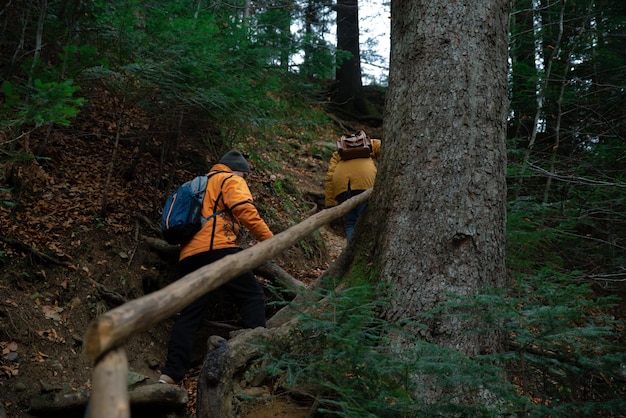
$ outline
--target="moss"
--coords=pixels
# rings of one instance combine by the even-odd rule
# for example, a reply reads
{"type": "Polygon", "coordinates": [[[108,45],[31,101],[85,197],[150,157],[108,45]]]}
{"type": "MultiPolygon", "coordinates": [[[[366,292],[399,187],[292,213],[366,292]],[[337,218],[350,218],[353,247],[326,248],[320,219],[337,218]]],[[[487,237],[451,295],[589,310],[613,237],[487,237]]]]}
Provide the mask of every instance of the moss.
{"type": "Polygon", "coordinates": [[[379,262],[368,256],[362,252],[359,253],[353,260],[347,275],[344,280],[347,286],[352,287],[367,285],[376,285],[379,281],[381,266],[379,262]]]}

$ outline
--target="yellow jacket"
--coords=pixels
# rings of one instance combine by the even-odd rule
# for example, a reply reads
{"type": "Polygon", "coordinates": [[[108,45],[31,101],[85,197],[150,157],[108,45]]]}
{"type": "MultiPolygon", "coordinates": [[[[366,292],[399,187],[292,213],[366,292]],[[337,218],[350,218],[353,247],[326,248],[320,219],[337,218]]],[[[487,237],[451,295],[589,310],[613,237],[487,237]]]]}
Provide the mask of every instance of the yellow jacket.
{"type": "Polygon", "coordinates": [[[225,248],[238,247],[240,226],[245,226],[256,238],[262,241],[270,238],[274,235],[259,214],[253,203],[252,195],[246,182],[243,178],[234,174],[230,168],[222,164],[215,164],[208,174],[216,173],[209,178],[203,204],[202,215],[205,219],[210,217],[199,232],[186,244],[182,248],[180,254],[181,259],[206,251],[225,248]],[[218,214],[211,217],[214,212],[218,214]]]}
{"type": "Polygon", "coordinates": [[[336,199],[339,195],[348,191],[348,187],[352,191],[363,191],[373,187],[377,171],[375,160],[380,156],[381,141],[378,139],[371,139],[372,145],[372,153],[370,158],[360,158],[343,161],[336,150],[333,154],[326,174],[325,185],[325,202],[327,207],[335,206],[338,203],[336,199]]]}

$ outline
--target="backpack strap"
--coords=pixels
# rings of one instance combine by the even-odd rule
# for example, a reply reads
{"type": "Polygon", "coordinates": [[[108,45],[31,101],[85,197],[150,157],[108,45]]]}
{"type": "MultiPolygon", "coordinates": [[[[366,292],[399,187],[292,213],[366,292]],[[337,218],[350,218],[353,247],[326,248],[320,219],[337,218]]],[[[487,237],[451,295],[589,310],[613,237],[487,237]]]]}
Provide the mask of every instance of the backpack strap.
{"type": "MultiPolygon", "coordinates": [[[[222,190],[223,186],[227,180],[234,176],[234,174],[229,175],[220,183],[220,191],[217,197],[216,196],[215,203],[213,209],[213,213],[208,217],[203,219],[203,225],[211,219],[213,219],[213,222],[211,238],[209,249],[210,252],[213,248],[213,245],[216,231],[217,221],[217,216],[222,213],[230,210],[224,202],[224,210],[217,210],[220,199],[223,201],[223,194],[222,190]]],[[[219,173],[226,173],[226,171],[221,170],[210,173],[208,179],[219,173]]],[[[208,188],[208,180],[207,182],[207,190],[208,188]]],[[[234,218],[233,220],[233,226],[234,224],[234,218]]]]}

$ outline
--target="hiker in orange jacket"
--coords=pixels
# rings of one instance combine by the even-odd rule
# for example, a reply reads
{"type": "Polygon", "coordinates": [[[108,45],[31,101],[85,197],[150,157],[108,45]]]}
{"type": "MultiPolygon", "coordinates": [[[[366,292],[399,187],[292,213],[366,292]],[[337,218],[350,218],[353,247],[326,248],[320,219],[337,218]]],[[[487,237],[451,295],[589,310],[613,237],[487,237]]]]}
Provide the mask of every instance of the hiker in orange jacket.
{"type": "MultiPolygon", "coordinates": [[[[212,167],[203,203],[202,216],[207,218],[214,214],[194,237],[182,247],[179,260],[180,278],[227,255],[243,250],[238,246],[240,227],[244,226],[261,241],[271,238],[273,234],[259,214],[253,203],[253,198],[244,177],[250,172],[250,166],[242,154],[236,150],[231,150],[224,155],[217,164],[212,167]]],[[[178,383],[184,376],[190,367],[192,348],[199,328],[209,307],[211,292],[201,297],[181,311],[174,324],[170,337],[166,364],[159,379],[160,383],[178,383]]],[[[243,328],[264,327],[266,323],[265,314],[265,293],[251,270],[225,283],[221,288],[230,293],[241,311],[243,328]]]]}
{"type": "MultiPolygon", "coordinates": [[[[368,189],[373,187],[377,172],[377,168],[375,160],[380,156],[381,146],[381,141],[378,139],[370,139],[372,146],[372,151],[369,158],[357,158],[344,161],[336,150],[333,154],[326,174],[325,183],[325,199],[326,207],[331,207],[342,203],[351,197],[359,194],[368,189]]],[[[343,218],[347,241],[350,241],[356,222],[367,206],[367,201],[346,214],[343,218]]]]}

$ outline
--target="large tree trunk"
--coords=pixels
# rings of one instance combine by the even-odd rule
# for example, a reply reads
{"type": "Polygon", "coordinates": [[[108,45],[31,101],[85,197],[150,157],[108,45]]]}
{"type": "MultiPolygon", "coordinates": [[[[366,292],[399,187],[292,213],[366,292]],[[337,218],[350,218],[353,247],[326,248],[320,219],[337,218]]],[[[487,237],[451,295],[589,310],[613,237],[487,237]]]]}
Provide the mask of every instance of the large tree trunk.
{"type": "MultiPolygon", "coordinates": [[[[382,281],[390,284],[394,302],[383,313],[388,320],[411,318],[441,305],[448,292],[464,295],[477,294],[483,286],[503,286],[505,281],[505,218],[506,182],[505,126],[507,111],[507,33],[509,10],[509,0],[463,1],[459,2],[415,0],[392,2],[392,44],[389,88],[385,110],[383,151],[376,182],[367,213],[355,230],[354,254],[373,254],[382,281]]],[[[496,350],[500,344],[496,335],[472,332],[479,324],[468,324],[441,314],[423,322],[428,327],[414,330],[415,335],[442,346],[455,349],[468,356],[496,350]]]]}

